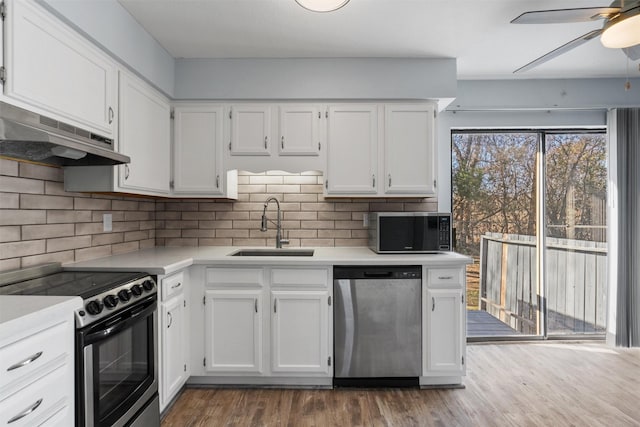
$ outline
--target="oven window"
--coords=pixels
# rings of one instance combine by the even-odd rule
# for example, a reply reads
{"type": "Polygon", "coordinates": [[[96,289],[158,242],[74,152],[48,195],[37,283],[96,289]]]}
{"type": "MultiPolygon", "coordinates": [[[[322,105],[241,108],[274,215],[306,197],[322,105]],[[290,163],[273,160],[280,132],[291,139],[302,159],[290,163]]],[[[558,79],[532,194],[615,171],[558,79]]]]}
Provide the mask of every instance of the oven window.
{"type": "Polygon", "coordinates": [[[153,334],[152,315],[137,322],[130,327],[109,338],[94,344],[94,403],[97,410],[96,415],[101,425],[109,425],[111,420],[117,419],[130,408],[131,402],[137,400],[153,380],[154,376],[153,355],[153,334]]]}

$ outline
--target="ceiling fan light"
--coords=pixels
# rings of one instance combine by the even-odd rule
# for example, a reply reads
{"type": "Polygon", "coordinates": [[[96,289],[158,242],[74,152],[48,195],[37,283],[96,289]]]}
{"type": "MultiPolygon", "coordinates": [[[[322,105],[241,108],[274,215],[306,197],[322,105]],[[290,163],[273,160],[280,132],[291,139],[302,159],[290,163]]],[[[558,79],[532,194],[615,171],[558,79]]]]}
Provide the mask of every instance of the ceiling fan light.
{"type": "Polygon", "coordinates": [[[640,44],[640,6],[632,11],[631,16],[627,13],[620,15],[620,17],[612,19],[605,27],[601,37],[601,43],[608,48],[625,48],[640,44]]]}
{"type": "Polygon", "coordinates": [[[302,7],[311,11],[318,12],[330,12],[338,9],[342,7],[347,4],[350,0],[294,0],[302,7]]]}

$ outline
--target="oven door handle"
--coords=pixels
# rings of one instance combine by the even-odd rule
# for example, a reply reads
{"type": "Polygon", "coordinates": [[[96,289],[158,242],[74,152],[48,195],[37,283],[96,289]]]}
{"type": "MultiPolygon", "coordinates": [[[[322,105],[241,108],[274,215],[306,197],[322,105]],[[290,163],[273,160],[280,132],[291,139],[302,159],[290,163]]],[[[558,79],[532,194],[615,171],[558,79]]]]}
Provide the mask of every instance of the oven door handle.
{"type": "Polygon", "coordinates": [[[154,297],[145,302],[143,306],[133,307],[129,310],[127,310],[120,314],[121,321],[115,323],[113,319],[93,325],[90,330],[86,334],[84,338],[85,345],[89,345],[106,339],[130,327],[141,319],[150,316],[155,312],[157,304],[156,303],[157,299],[154,295],[154,297]],[[112,324],[113,326],[104,327],[109,324],[112,324]]]}

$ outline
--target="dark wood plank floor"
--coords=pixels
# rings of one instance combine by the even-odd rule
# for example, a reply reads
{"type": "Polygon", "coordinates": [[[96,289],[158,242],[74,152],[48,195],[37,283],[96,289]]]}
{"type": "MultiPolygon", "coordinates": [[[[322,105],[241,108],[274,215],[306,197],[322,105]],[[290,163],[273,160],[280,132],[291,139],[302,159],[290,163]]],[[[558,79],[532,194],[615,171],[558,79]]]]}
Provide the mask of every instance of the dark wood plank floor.
{"type": "Polygon", "coordinates": [[[468,346],[468,374],[465,380],[466,389],[440,390],[394,389],[362,390],[347,389],[331,390],[215,389],[186,389],[163,420],[162,427],[209,426],[466,426],[600,426],[606,427],[640,426],[640,349],[616,349],[593,343],[558,343],[547,342],[520,344],[477,344],[468,346]]]}

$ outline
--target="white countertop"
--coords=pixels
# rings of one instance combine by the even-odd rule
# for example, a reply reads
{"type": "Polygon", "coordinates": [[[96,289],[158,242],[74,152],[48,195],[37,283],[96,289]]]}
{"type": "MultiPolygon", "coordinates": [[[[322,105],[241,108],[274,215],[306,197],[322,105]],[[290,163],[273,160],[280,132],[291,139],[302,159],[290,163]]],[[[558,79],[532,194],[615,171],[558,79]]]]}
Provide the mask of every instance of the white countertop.
{"type": "MultiPolygon", "coordinates": [[[[473,263],[472,258],[452,252],[433,254],[377,254],[365,247],[330,247],[312,248],[316,251],[313,256],[228,256],[241,249],[268,249],[263,247],[255,248],[220,246],[203,246],[199,247],[155,247],[108,257],[63,265],[68,269],[84,270],[145,271],[151,274],[170,274],[190,266],[199,264],[218,265],[222,264],[230,266],[239,265],[287,265],[292,266],[301,265],[418,265],[447,266],[473,263]]],[[[313,249],[311,248],[293,248],[286,249],[313,249]]]]}
{"type": "Polygon", "coordinates": [[[31,316],[37,315],[42,319],[46,319],[53,313],[67,313],[71,316],[75,309],[82,307],[82,298],[75,296],[42,296],[20,295],[0,295],[0,342],[6,337],[10,336],[26,327],[25,320],[31,316]]]}

